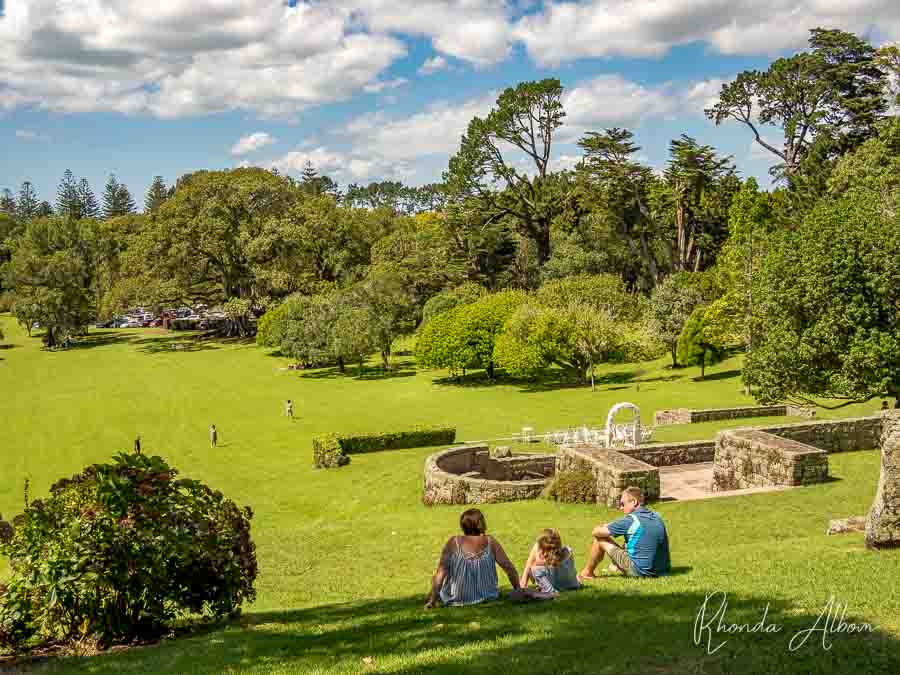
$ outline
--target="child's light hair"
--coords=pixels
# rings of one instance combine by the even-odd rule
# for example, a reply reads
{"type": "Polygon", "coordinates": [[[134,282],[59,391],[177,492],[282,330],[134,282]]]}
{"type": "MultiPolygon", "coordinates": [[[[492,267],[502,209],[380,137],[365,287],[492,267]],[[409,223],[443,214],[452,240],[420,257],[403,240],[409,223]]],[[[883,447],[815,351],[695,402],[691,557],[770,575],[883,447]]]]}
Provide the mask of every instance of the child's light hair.
{"type": "Polygon", "coordinates": [[[538,547],[546,565],[552,567],[558,567],[562,558],[562,547],[561,538],[558,530],[549,528],[544,530],[537,540],[538,547]]]}

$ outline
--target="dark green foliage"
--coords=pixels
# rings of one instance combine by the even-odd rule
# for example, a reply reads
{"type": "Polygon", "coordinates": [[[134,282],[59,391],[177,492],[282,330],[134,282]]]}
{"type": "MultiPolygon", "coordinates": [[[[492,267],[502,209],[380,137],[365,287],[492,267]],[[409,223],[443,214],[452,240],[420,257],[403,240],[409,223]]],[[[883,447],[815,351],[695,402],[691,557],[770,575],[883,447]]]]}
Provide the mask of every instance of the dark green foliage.
{"type": "Polygon", "coordinates": [[[431,425],[419,425],[410,430],[398,432],[378,432],[348,435],[330,434],[319,435],[313,438],[313,452],[314,466],[318,468],[334,468],[346,464],[350,459],[345,455],[380,451],[384,450],[449,445],[455,442],[456,428],[431,425]]]}
{"type": "Polygon", "coordinates": [[[720,360],[724,357],[724,351],[711,336],[712,328],[706,321],[706,308],[697,306],[685,323],[677,342],[677,356],[682,365],[701,365],[701,378],[705,377],[705,367],[720,360]]]}
{"type": "Polygon", "coordinates": [[[0,522],[0,552],[9,559],[11,572],[5,586],[0,586],[0,647],[20,650],[28,644],[93,639],[103,647],[115,642],[160,636],[176,617],[199,613],[216,619],[239,612],[242,602],[255,600],[254,582],[257,572],[255,547],[250,537],[251,509],[242,508],[197,480],[176,479],[177,472],[158,456],[118,454],[111,464],[93,464],[76,476],[56,482],[46,499],[26,502],[26,510],[9,524],[0,522]]]}
{"type": "Polygon", "coordinates": [[[597,489],[597,480],[591,471],[586,469],[575,469],[556,473],[544,489],[543,496],[547,499],[567,503],[596,503],[598,498],[597,489]]]}
{"type": "Polygon", "coordinates": [[[144,204],[144,209],[145,213],[151,213],[157,211],[168,198],[168,194],[166,186],[162,176],[156,175],[146,193],[144,204]]]}
{"type": "Polygon", "coordinates": [[[37,217],[40,210],[41,204],[38,198],[35,190],[33,184],[28,181],[24,181],[21,186],[16,203],[16,213],[19,220],[24,221],[37,217]]]}
{"type": "Polygon", "coordinates": [[[313,437],[312,441],[313,453],[313,465],[317,468],[336,468],[348,463],[350,460],[343,452],[337,434],[325,434],[313,437]]]}
{"type": "Polygon", "coordinates": [[[111,174],[105,186],[103,196],[103,208],[102,212],[103,218],[108,219],[113,217],[131,214],[135,212],[135,203],[126,185],[117,181],[115,175],[111,174]]]}

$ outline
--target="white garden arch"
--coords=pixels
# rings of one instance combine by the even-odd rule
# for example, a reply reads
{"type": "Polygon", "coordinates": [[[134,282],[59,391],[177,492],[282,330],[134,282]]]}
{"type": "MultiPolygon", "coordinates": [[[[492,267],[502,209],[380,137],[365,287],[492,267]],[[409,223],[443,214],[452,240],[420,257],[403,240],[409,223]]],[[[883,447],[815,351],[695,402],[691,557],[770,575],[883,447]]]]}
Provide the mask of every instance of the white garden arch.
{"type": "Polygon", "coordinates": [[[630,447],[636,447],[640,442],[642,437],[639,407],[629,402],[621,402],[614,405],[610,410],[608,414],[605,431],[607,444],[609,446],[620,444],[630,447]],[[616,414],[622,410],[630,409],[633,414],[631,423],[623,425],[615,425],[613,421],[616,414]]]}

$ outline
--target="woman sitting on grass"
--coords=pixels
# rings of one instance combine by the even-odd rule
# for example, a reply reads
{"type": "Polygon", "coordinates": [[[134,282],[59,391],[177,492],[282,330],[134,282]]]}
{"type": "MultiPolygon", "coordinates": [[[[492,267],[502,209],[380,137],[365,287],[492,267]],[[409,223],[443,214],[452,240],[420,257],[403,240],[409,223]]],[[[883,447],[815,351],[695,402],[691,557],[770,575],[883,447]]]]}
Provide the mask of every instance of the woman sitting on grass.
{"type": "Polygon", "coordinates": [[[577,571],[572,550],[568,546],[563,547],[559,533],[556,529],[544,529],[532,548],[522,574],[520,584],[523,588],[527,587],[529,580],[534,580],[542,593],[557,593],[567,590],[575,590],[581,587],[577,577],[577,571]]]}
{"type": "Polygon", "coordinates": [[[460,526],[464,535],[451,537],[443,548],[437,570],[432,578],[432,587],[425,609],[433,608],[439,603],[452,606],[471,605],[498,598],[499,594],[496,564],[505,571],[514,590],[511,597],[516,600],[521,593],[518,574],[499,542],[486,534],[486,521],[479,509],[468,509],[460,516],[460,526]]]}

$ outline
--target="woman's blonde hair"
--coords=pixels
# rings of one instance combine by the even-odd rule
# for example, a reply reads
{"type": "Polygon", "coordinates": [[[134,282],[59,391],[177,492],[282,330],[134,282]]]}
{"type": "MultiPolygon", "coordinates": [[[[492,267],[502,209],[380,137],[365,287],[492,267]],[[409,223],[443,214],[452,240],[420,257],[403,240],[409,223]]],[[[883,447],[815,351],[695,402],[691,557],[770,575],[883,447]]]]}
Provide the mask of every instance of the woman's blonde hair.
{"type": "Polygon", "coordinates": [[[538,547],[546,565],[552,567],[558,567],[563,557],[561,537],[558,530],[549,528],[544,530],[537,540],[538,547]]]}

